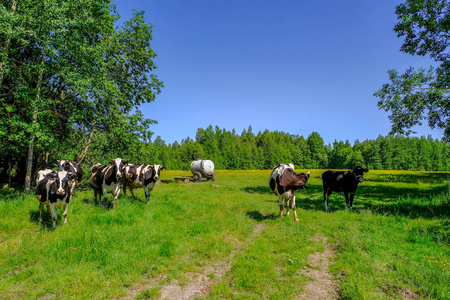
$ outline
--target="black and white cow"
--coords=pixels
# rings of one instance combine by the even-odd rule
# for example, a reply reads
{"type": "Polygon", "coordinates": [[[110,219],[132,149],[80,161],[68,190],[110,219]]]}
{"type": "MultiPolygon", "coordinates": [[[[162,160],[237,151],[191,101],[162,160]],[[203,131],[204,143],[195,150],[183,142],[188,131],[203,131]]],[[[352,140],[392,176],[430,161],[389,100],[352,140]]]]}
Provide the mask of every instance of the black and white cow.
{"type": "Polygon", "coordinates": [[[149,199],[154,187],[157,180],[159,179],[161,170],[165,170],[165,168],[158,164],[151,165],[147,165],[143,164],[142,165],[132,164],[128,164],[125,168],[123,179],[123,188],[124,196],[126,196],[126,190],[128,186],[132,195],[135,198],[133,191],[133,189],[143,187],[147,204],[149,203],[149,199]]]}
{"type": "Polygon", "coordinates": [[[269,184],[270,188],[275,195],[279,197],[280,213],[280,218],[283,218],[283,209],[286,205],[286,215],[289,215],[289,206],[293,209],[294,213],[294,217],[295,221],[299,221],[296,211],[296,206],[295,202],[296,198],[295,194],[296,190],[304,189],[308,187],[308,183],[307,182],[310,176],[309,172],[297,174],[294,170],[294,166],[291,164],[279,164],[278,166],[274,167],[270,177],[269,184]]]}
{"type": "Polygon", "coordinates": [[[107,165],[103,165],[99,163],[91,167],[91,173],[90,177],[89,182],[91,186],[94,190],[94,194],[95,202],[97,202],[97,194],[100,200],[103,196],[105,206],[107,202],[107,192],[112,193],[114,197],[113,204],[113,209],[115,209],[118,196],[120,192],[124,170],[127,165],[121,158],[116,158],[107,165]]]}
{"type": "Polygon", "coordinates": [[[364,172],[368,172],[368,169],[364,169],[360,166],[358,166],[352,171],[327,171],[322,174],[323,187],[324,191],[325,209],[328,213],[330,207],[329,206],[329,197],[332,192],[343,192],[345,197],[346,205],[349,210],[352,210],[352,208],[355,192],[357,188],[358,184],[363,182],[363,176],[364,172]]]}
{"type": "Polygon", "coordinates": [[[77,182],[81,182],[83,175],[83,170],[80,165],[80,164],[73,162],[69,162],[65,160],[59,160],[58,162],[58,166],[59,170],[57,171],[67,171],[76,174],[76,180],[70,184],[70,200],[72,199],[75,188],[77,182]]]}
{"type": "Polygon", "coordinates": [[[70,183],[74,182],[77,175],[66,171],[61,171],[55,172],[47,169],[38,172],[38,181],[35,194],[40,204],[39,208],[40,212],[40,222],[42,222],[42,210],[44,205],[46,205],[48,212],[52,219],[54,229],[56,227],[57,215],[55,207],[63,208],[64,223],[67,223],[67,212],[70,199],[70,183]]]}

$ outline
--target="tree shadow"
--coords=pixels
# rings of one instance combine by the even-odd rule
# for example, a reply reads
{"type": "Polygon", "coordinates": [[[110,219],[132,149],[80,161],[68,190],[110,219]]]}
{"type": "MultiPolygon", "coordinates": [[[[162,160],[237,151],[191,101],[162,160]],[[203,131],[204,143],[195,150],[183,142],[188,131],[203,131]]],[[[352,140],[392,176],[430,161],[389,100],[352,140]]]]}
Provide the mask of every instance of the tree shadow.
{"type": "Polygon", "coordinates": [[[268,219],[271,220],[273,220],[279,218],[279,216],[274,214],[268,214],[270,215],[259,213],[261,212],[254,210],[256,211],[251,211],[246,213],[246,216],[257,221],[257,222],[261,222],[268,219]]]}
{"type": "Polygon", "coordinates": [[[262,186],[247,186],[242,188],[241,190],[247,193],[254,194],[256,193],[261,194],[272,194],[272,192],[269,187],[270,186],[266,186],[260,185],[262,186]]]}
{"type": "MultiPolygon", "coordinates": [[[[427,188],[412,188],[385,186],[381,184],[377,186],[363,185],[357,187],[353,204],[353,211],[370,210],[375,214],[384,215],[404,216],[412,218],[424,218],[428,219],[439,218],[446,218],[450,217],[450,199],[447,185],[434,186],[427,188]]],[[[303,195],[307,195],[307,199],[297,196],[296,207],[307,210],[325,210],[324,204],[323,189],[322,185],[316,185],[302,191],[303,195]]],[[[345,198],[343,192],[337,193],[333,192],[330,197],[329,202],[331,212],[346,209],[345,198]]]]}

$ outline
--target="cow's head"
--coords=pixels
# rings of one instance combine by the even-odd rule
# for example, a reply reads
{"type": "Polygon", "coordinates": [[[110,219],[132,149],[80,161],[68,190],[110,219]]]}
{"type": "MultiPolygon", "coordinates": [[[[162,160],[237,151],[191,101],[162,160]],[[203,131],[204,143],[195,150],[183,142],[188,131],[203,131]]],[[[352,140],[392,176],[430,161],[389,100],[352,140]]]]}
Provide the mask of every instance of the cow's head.
{"type": "Polygon", "coordinates": [[[280,177],[280,182],[278,183],[282,186],[288,187],[292,187],[298,189],[304,189],[308,187],[308,182],[307,182],[310,176],[310,172],[297,174],[293,169],[287,168],[280,177]]]}
{"type": "Polygon", "coordinates": [[[364,169],[360,166],[357,166],[353,171],[353,173],[358,183],[362,183],[363,181],[363,176],[364,172],[368,172],[369,171],[368,169],[364,169]]]}
{"type": "Polygon", "coordinates": [[[159,179],[161,170],[165,170],[165,168],[158,164],[153,164],[155,165],[150,165],[148,169],[145,173],[145,179],[144,177],[145,182],[152,181],[156,181],[159,179]]]}
{"type": "Polygon", "coordinates": [[[126,162],[122,159],[120,158],[116,158],[107,165],[114,167],[116,173],[116,177],[121,178],[124,171],[124,169],[128,164],[128,162],[126,162]]]}
{"type": "Polygon", "coordinates": [[[50,173],[46,175],[46,177],[53,181],[50,186],[50,193],[52,194],[56,194],[59,196],[64,196],[69,193],[70,193],[70,188],[75,180],[76,179],[76,175],[71,172],[63,171],[59,171],[56,173],[50,173]]]}
{"type": "Polygon", "coordinates": [[[60,160],[56,161],[58,162],[58,171],[68,171],[70,167],[70,163],[68,161],[64,160],[60,160]]]}

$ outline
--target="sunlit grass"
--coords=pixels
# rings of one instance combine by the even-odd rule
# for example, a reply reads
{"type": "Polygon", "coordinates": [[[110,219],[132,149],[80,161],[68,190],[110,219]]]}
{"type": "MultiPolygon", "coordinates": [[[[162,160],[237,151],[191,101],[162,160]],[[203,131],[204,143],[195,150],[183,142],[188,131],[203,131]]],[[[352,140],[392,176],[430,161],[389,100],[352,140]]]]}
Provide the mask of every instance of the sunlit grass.
{"type": "MultiPolygon", "coordinates": [[[[37,298],[68,299],[104,299],[121,298],[152,280],[154,284],[143,289],[136,298],[158,298],[162,286],[176,279],[185,285],[190,278],[185,275],[190,272],[201,272],[205,267],[230,258],[231,267],[205,297],[215,299],[288,299],[300,294],[309,279],[302,275],[301,269],[308,266],[308,254],[324,250],[324,245],[315,237],[326,237],[336,250],[331,272],[337,280],[341,297],[347,299],[372,299],[401,298],[403,293],[413,293],[421,298],[440,299],[449,298],[450,266],[450,204],[448,194],[448,172],[430,172],[370,171],[356,193],[353,212],[347,212],[343,195],[333,193],[331,197],[331,213],[325,213],[321,177],[324,170],[312,170],[308,188],[297,194],[297,209],[300,222],[295,222],[292,215],[282,219],[278,217],[279,208],[277,199],[268,188],[270,170],[258,171],[218,171],[216,182],[157,184],[147,206],[142,190],[137,190],[137,199],[120,197],[115,211],[93,204],[93,192],[82,184],[69,207],[68,225],[61,224],[61,210],[56,230],[51,230],[49,215],[44,214],[45,227],[38,222],[38,202],[34,196],[23,196],[12,190],[0,190],[0,298],[11,299],[37,298]],[[255,235],[255,230],[258,226],[261,230],[255,235]]],[[[189,171],[162,171],[162,179],[171,179],[175,176],[191,176],[189,171]]]]}

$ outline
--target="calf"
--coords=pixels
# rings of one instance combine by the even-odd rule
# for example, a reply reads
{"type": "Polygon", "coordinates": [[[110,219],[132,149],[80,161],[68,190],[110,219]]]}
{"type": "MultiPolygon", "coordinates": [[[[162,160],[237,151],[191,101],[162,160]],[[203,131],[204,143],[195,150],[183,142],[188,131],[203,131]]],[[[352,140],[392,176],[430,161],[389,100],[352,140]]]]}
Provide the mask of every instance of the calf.
{"type": "Polygon", "coordinates": [[[308,184],[307,182],[310,176],[309,172],[297,174],[294,170],[294,166],[291,164],[280,164],[276,167],[274,167],[270,177],[269,184],[270,188],[275,195],[279,197],[280,213],[280,218],[283,218],[283,208],[286,204],[286,215],[289,215],[289,204],[294,212],[294,217],[295,221],[299,221],[296,213],[295,194],[296,190],[307,188],[308,184]]]}
{"type": "Polygon", "coordinates": [[[83,174],[83,170],[80,165],[80,164],[73,162],[69,162],[65,160],[59,160],[58,163],[59,170],[57,171],[68,171],[74,174],[76,174],[76,180],[70,183],[70,200],[72,199],[75,188],[75,186],[77,182],[81,182],[83,174]]]}
{"type": "Polygon", "coordinates": [[[323,187],[324,191],[325,209],[328,213],[329,209],[329,197],[333,191],[336,192],[343,192],[345,197],[346,205],[348,209],[352,210],[353,201],[355,192],[357,188],[358,184],[363,182],[363,173],[369,171],[368,169],[364,169],[360,166],[358,166],[352,171],[327,171],[322,174],[323,187]]]}
{"type": "Polygon", "coordinates": [[[122,181],[123,171],[128,164],[118,157],[107,165],[103,165],[98,163],[91,167],[91,173],[90,177],[89,182],[91,186],[94,190],[94,194],[95,202],[97,202],[97,194],[100,200],[103,196],[105,206],[107,202],[107,194],[108,192],[112,193],[114,197],[113,204],[113,209],[115,209],[118,196],[119,195],[122,181]]]}
{"type": "Polygon", "coordinates": [[[133,191],[133,189],[143,187],[147,204],[149,203],[149,199],[154,187],[156,182],[159,178],[161,170],[165,170],[165,168],[158,164],[150,165],[144,165],[129,164],[125,168],[123,179],[123,189],[125,197],[126,195],[126,188],[128,187],[133,197],[135,198],[133,191]]]}
{"type": "Polygon", "coordinates": [[[70,200],[70,189],[69,182],[74,182],[77,175],[66,171],[60,171],[56,172],[54,171],[48,172],[48,170],[43,170],[38,172],[38,178],[42,178],[38,181],[35,193],[36,198],[38,199],[40,204],[39,208],[40,212],[40,216],[39,221],[42,222],[42,210],[44,205],[46,205],[48,212],[51,216],[54,229],[56,226],[57,214],[55,208],[56,207],[64,209],[63,215],[64,217],[64,223],[67,223],[67,211],[70,200]]]}

